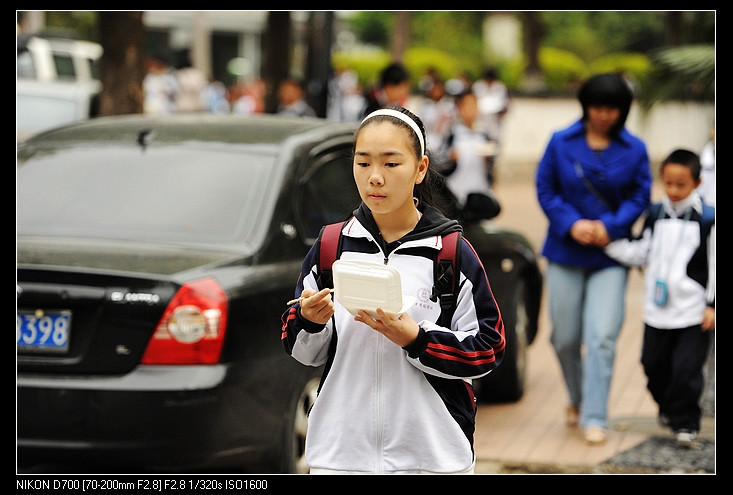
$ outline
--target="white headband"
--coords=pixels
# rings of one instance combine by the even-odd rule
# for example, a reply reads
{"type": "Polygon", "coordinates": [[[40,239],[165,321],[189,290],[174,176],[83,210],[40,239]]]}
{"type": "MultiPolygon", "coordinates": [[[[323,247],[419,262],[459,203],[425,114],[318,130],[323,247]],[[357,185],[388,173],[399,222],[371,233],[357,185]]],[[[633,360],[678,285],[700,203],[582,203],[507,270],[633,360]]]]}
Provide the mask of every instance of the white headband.
{"type": "Polygon", "coordinates": [[[420,144],[421,156],[425,155],[425,145],[422,133],[415,121],[405,114],[392,109],[380,109],[371,113],[364,118],[361,123],[362,124],[372,117],[382,115],[391,116],[399,119],[408,124],[412,129],[418,138],[420,144]]]}

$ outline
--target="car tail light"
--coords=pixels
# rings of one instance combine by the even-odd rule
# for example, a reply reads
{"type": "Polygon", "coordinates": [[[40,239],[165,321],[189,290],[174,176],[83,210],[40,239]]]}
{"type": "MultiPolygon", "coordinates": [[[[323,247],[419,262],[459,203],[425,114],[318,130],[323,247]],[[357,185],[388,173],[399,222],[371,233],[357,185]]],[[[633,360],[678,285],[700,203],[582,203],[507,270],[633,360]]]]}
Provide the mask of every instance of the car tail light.
{"type": "Polygon", "coordinates": [[[213,364],[218,362],[223,345],[227,316],[227,296],[214,279],[204,279],[184,285],[173,297],[161,318],[142,358],[142,364],[165,365],[190,364],[213,364]]]}

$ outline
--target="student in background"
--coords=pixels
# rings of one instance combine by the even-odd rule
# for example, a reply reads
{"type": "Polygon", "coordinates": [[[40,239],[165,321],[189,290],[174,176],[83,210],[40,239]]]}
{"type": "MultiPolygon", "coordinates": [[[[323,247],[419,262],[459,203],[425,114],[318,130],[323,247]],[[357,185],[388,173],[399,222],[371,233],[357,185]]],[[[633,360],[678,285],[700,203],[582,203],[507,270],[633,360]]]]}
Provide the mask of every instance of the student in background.
{"type": "Polygon", "coordinates": [[[714,207],[716,203],[716,176],[715,137],[715,128],[713,126],[710,132],[710,140],[704,146],[700,154],[700,161],[702,168],[700,176],[701,182],[698,190],[704,202],[714,207]]]}
{"type": "Polygon", "coordinates": [[[327,112],[327,119],[332,121],[349,122],[357,122],[362,118],[362,114],[366,101],[359,80],[358,74],[354,70],[347,67],[340,67],[336,75],[329,83],[329,88],[327,112]]]}
{"type": "Polygon", "coordinates": [[[427,136],[427,142],[433,145],[443,142],[447,136],[455,116],[455,106],[453,97],[447,94],[445,84],[438,74],[429,73],[421,81],[421,90],[422,94],[417,105],[417,112],[421,117],[425,125],[427,136]]]}
{"type": "Polygon", "coordinates": [[[143,80],[144,102],[144,113],[162,115],[169,115],[177,112],[176,101],[180,93],[180,87],[174,71],[167,65],[167,57],[160,55],[151,56],[146,59],[146,74],[143,80]]]}
{"type": "Polygon", "coordinates": [[[491,67],[485,70],[482,78],[473,83],[472,87],[473,91],[478,97],[479,111],[481,117],[480,124],[483,131],[496,143],[500,143],[502,135],[502,126],[503,120],[509,109],[510,99],[510,95],[508,89],[504,83],[500,80],[498,71],[495,67],[491,67]]]}
{"type": "Polygon", "coordinates": [[[700,403],[704,388],[704,370],[715,325],[715,211],[713,206],[704,205],[697,188],[700,184],[701,163],[698,156],[692,151],[679,149],[671,153],[661,164],[661,177],[665,195],[661,203],[653,204],[647,212],[640,237],[635,239],[620,239],[609,244],[605,249],[607,254],[623,264],[644,268],[644,336],[641,361],[648,380],[647,387],[659,408],[659,423],[673,431],[678,447],[691,447],[700,429],[702,413],[700,403]]]}
{"type": "Polygon", "coordinates": [[[264,113],[265,109],[265,96],[267,92],[267,87],[265,82],[260,78],[253,78],[252,80],[239,82],[233,88],[231,98],[232,102],[231,107],[231,111],[233,114],[246,116],[264,113]]]}
{"type": "Polygon", "coordinates": [[[379,83],[374,87],[369,90],[366,96],[366,103],[362,117],[367,115],[378,109],[394,105],[405,107],[411,95],[411,90],[409,74],[406,68],[401,63],[395,62],[383,69],[380,74],[379,83]]]}
{"type": "Polygon", "coordinates": [[[312,107],[305,101],[305,93],[301,82],[293,78],[285,78],[278,84],[277,95],[278,103],[277,114],[282,116],[305,117],[316,117],[316,113],[312,107]]]}
{"type": "Polygon", "coordinates": [[[444,157],[441,166],[438,170],[446,176],[446,184],[461,208],[465,207],[469,193],[477,193],[493,197],[492,184],[494,180],[493,157],[495,145],[486,134],[476,129],[476,124],[479,117],[477,96],[469,90],[455,97],[455,121],[451,126],[442,146],[436,156],[444,157]]]}
{"type": "Polygon", "coordinates": [[[229,93],[226,87],[222,82],[212,78],[210,78],[208,83],[202,93],[202,99],[204,111],[216,114],[226,114],[230,113],[232,109],[228,99],[229,93]]]}
{"type": "Polygon", "coordinates": [[[175,74],[179,87],[179,91],[175,101],[178,112],[200,112],[205,109],[204,92],[209,82],[205,74],[199,69],[194,67],[190,59],[190,55],[186,53],[184,63],[176,70],[175,74]]]}

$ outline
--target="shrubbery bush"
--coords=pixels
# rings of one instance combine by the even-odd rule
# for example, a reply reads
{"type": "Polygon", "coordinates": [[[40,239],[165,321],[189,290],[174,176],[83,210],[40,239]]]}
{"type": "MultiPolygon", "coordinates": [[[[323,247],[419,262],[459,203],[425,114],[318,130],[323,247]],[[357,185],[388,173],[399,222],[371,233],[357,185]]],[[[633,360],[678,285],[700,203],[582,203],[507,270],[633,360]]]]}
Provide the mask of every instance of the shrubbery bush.
{"type": "MultiPolygon", "coordinates": [[[[574,95],[579,84],[590,75],[602,72],[620,71],[627,75],[635,84],[643,84],[653,69],[653,63],[648,56],[638,53],[619,53],[606,55],[587,64],[578,56],[569,51],[550,47],[542,47],[539,53],[539,62],[544,78],[545,87],[542,91],[542,96],[561,96],[574,95]]],[[[466,72],[472,76],[474,80],[478,78],[486,64],[482,65],[474,61],[464,61],[446,52],[431,48],[411,48],[405,52],[404,63],[411,75],[413,89],[417,91],[418,81],[428,68],[435,68],[445,80],[456,77],[462,72],[466,72]]],[[[346,52],[337,52],[332,55],[333,68],[348,67],[356,71],[362,84],[365,88],[377,83],[380,71],[391,62],[388,52],[379,49],[346,52]]],[[[500,61],[495,64],[504,82],[513,94],[524,94],[523,78],[527,63],[525,56],[521,55],[510,60],[500,61]]]]}

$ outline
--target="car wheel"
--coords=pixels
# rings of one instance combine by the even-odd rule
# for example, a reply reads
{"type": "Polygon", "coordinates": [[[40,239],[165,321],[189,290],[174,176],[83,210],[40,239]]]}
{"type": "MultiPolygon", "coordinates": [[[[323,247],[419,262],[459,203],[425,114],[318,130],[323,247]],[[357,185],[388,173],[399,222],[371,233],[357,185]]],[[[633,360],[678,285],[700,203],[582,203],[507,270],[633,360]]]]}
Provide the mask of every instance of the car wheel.
{"type": "Polygon", "coordinates": [[[508,304],[501,306],[502,315],[505,323],[505,336],[507,344],[505,354],[502,362],[498,368],[485,377],[474,381],[474,389],[477,400],[484,402],[515,402],[523,396],[525,387],[527,363],[528,335],[530,320],[528,316],[527,297],[527,287],[524,279],[518,279],[508,304]]]}
{"type": "Polygon", "coordinates": [[[305,474],[309,473],[309,467],[306,463],[305,458],[305,442],[308,425],[308,414],[317,396],[320,381],[320,377],[314,377],[308,380],[295,401],[293,413],[289,417],[288,422],[285,426],[285,430],[283,452],[283,467],[282,471],[286,473],[305,474]]]}

